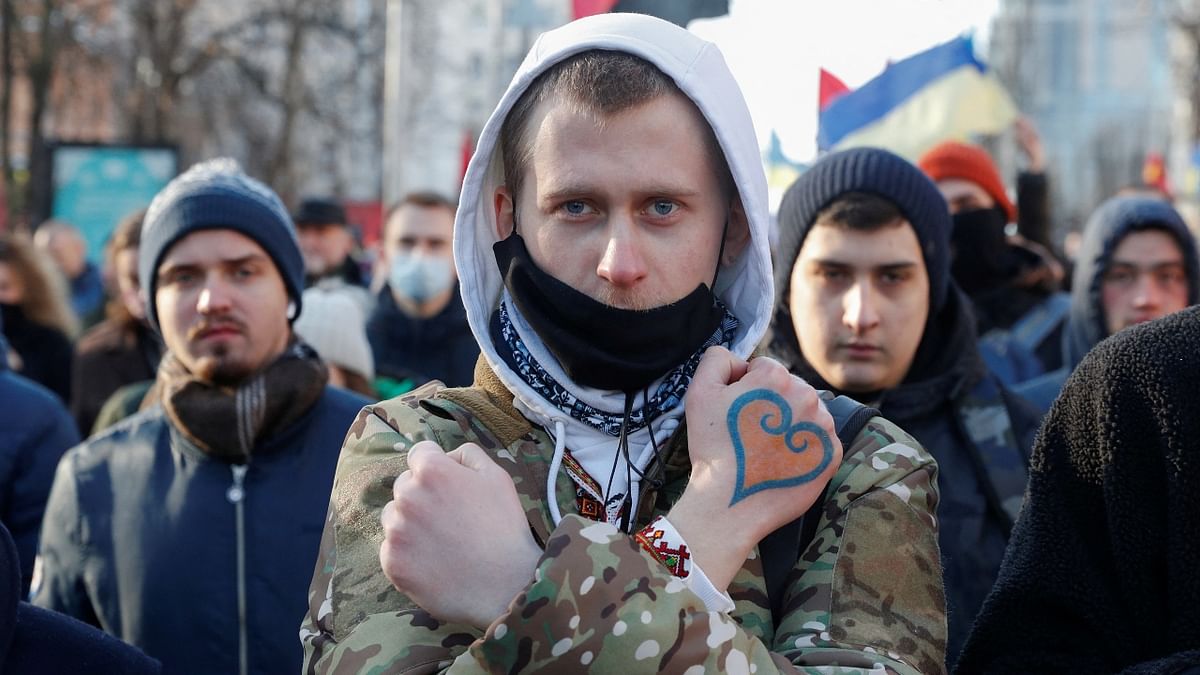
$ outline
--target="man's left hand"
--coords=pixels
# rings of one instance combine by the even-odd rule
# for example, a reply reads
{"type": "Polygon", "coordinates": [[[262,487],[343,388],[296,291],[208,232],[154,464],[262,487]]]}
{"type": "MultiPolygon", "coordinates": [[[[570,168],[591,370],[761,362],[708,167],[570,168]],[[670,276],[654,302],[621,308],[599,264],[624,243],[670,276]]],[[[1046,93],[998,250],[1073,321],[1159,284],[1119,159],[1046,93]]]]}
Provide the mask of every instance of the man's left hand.
{"type": "Polygon", "coordinates": [[[383,571],[395,587],[440,621],[469,623],[483,630],[504,612],[513,599],[531,581],[541,551],[533,537],[511,477],[476,444],[465,444],[447,454],[433,441],[421,441],[408,450],[409,469],[396,478],[393,488],[393,500],[384,507],[381,518],[385,534],[379,555],[383,571]]]}

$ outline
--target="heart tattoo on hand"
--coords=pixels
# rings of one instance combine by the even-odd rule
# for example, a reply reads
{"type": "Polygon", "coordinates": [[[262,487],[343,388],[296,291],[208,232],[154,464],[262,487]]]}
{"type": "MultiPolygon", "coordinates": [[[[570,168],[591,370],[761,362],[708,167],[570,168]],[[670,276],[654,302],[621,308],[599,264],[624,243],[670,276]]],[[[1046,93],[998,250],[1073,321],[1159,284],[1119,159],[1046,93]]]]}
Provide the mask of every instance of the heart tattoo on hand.
{"type": "Polygon", "coordinates": [[[797,486],[814,480],[829,466],[835,452],[829,435],[817,424],[805,421],[792,424],[792,408],[782,396],[770,389],[756,389],[740,395],[729,408],[727,423],[737,460],[737,480],[730,506],[760,491],[797,486]]]}

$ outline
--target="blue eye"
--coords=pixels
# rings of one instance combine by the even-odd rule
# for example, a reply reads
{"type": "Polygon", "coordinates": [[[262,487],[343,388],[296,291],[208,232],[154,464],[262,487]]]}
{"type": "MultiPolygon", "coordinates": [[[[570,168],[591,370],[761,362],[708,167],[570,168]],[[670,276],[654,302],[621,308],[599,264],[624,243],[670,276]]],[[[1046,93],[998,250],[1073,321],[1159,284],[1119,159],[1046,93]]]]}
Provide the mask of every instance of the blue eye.
{"type": "Polygon", "coordinates": [[[565,202],[562,207],[569,215],[583,215],[587,209],[587,205],[581,201],[576,200],[565,202]]]}
{"type": "Polygon", "coordinates": [[[661,199],[654,201],[652,209],[653,208],[655,215],[662,216],[667,216],[672,214],[679,207],[675,203],[669,200],[661,199]]]}

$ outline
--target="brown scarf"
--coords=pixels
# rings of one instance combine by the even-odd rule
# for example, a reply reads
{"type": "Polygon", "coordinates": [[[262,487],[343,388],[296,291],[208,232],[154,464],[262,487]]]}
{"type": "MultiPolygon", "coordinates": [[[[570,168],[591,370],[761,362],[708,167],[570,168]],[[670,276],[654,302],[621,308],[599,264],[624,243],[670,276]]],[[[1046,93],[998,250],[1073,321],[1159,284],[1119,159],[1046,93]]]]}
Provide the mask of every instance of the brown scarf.
{"type": "Polygon", "coordinates": [[[320,397],[328,380],[327,368],[308,345],[298,341],[292,343],[279,358],[235,387],[217,385],[198,379],[170,352],[166,353],[161,362],[153,389],[147,399],[161,401],[171,423],[190,441],[206,453],[234,463],[245,462],[250,458],[257,443],[285,429],[304,415],[320,397]]]}

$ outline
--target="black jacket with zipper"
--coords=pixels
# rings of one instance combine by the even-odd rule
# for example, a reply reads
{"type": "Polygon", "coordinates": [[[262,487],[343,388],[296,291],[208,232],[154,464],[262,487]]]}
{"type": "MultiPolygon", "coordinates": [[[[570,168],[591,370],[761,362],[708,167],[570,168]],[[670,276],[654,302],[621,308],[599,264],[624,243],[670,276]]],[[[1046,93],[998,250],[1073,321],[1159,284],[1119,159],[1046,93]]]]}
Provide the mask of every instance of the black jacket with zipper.
{"type": "Polygon", "coordinates": [[[201,452],[170,425],[161,406],[150,408],[68,452],[59,466],[46,512],[41,547],[43,581],[34,593],[34,603],[92,623],[160,660],[168,673],[295,673],[301,668],[301,648],[296,629],[304,613],[341,442],[366,400],[329,386],[299,423],[256,446],[250,463],[235,466],[201,452]]]}

